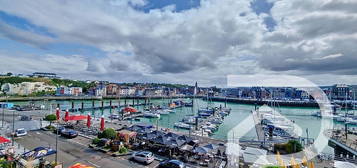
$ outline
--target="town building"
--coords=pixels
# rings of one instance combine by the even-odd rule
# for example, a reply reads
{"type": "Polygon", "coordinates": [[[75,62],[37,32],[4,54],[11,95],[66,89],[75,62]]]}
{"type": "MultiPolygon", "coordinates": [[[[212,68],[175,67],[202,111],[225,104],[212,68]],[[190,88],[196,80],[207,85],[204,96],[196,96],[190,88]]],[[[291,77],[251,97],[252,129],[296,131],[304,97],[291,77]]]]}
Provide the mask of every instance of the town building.
{"type": "Polygon", "coordinates": [[[121,87],[120,90],[120,96],[134,96],[136,92],[136,88],[135,87],[131,87],[123,86],[125,87],[121,87]]]}
{"type": "Polygon", "coordinates": [[[332,86],[332,99],[343,100],[348,99],[350,96],[350,87],[348,85],[344,84],[337,84],[332,86]]]}
{"type": "Polygon", "coordinates": [[[58,74],[53,73],[41,72],[36,72],[31,75],[29,76],[32,77],[47,78],[53,79],[56,78],[60,78],[56,75],[58,74]]]}
{"type": "Polygon", "coordinates": [[[111,83],[107,85],[106,88],[106,95],[109,96],[119,96],[120,94],[120,87],[119,85],[114,83],[111,83]]]}
{"type": "Polygon", "coordinates": [[[61,86],[57,88],[56,92],[56,96],[80,96],[84,93],[83,92],[81,87],[73,87],[61,86]]]}
{"type": "Polygon", "coordinates": [[[70,87],[70,94],[73,96],[79,96],[83,94],[83,91],[81,87],[70,87]]]}

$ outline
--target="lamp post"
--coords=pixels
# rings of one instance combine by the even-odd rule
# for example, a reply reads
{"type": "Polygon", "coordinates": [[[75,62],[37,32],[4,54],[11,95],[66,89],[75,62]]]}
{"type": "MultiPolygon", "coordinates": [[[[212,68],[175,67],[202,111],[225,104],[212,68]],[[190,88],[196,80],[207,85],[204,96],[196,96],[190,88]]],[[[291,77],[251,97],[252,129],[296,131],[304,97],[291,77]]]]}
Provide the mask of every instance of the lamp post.
{"type": "Polygon", "coordinates": [[[4,119],[5,107],[4,108],[5,105],[3,103],[2,108],[2,129],[4,126],[4,119]]]}
{"type": "Polygon", "coordinates": [[[59,121],[57,121],[57,123],[56,128],[57,126],[56,131],[56,151],[55,162],[57,165],[58,161],[58,138],[59,128],[58,124],[59,126],[59,121]]]}
{"type": "MultiPolygon", "coordinates": [[[[4,115],[5,111],[5,106],[3,103],[2,109],[3,107],[2,112],[2,129],[4,126],[4,119],[5,113],[4,115]]],[[[8,103],[6,92],[3,94],[5,94],[6,104],[7,107],[7,101],[8,103]]]]}
{"type": "Polygon", "coordinates": [[[14,146],[14,142],[15,130],[15,110],[13,110],[12,121],[12,146],[14,146]]]}

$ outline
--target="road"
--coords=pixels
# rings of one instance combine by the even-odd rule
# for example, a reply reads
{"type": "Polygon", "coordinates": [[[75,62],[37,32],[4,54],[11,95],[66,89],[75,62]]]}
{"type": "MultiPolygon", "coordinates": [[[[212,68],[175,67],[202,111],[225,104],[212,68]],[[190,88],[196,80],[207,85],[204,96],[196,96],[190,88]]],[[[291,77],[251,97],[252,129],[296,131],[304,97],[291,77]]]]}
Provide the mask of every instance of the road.
{"type": "MultiPolygon", "coordinates": [[[[66,139],[59,136],[58,139],[58,161],[63,163],[64,167],[68,167],[76,163],[81,163],[96,167],[111,168],[128,168],[126,167],[135,168],[151,168],[155,167],[160,163],[157,161],[155,161],[151,164],[147,166],[146,165],[142,165],[136,162],[128,160],[129,156],[119,157],[113,157],[101,152],[96,151],[87,147],[91,140],[79,136],[73,139],[66,139]]],[[[31,131],[27,136],[18,138],[17,137],[16,142],[28,149],[32,149],[39,146],[43,146],[55,148],[56,135],[52,133],[44,131],[31,131]]],[[[55,154],[46,158],[49,161],[55,161],[55,154]]]]}

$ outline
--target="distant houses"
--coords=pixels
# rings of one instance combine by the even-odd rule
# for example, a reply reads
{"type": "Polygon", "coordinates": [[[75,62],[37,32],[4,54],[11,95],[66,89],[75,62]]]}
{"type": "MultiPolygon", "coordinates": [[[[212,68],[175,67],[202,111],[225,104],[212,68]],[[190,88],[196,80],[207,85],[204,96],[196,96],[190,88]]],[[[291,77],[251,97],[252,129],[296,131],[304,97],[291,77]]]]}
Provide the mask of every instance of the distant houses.
{"type": "Polygon", "coordinates": [[[83,89],[80,87],[71,87],[61,86],[56,89],[56,96],[82,96],[83,94],[83,89]]]}

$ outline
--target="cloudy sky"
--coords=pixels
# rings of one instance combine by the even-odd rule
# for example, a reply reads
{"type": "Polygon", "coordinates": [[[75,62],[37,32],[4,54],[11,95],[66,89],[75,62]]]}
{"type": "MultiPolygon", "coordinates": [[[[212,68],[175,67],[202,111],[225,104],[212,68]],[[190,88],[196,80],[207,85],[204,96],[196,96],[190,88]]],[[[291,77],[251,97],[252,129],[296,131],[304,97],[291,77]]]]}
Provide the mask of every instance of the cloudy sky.
{"type": "Polygon", "coordinates": [[[351,0],[96,0],[0,0],[0,73],[10,72],[27,74],[37,71],[57,73],[65,78],[80,79],[105,80],[120,82],[164,82],[193,84],[196,80],[202,85],[212,85],[225,86],[227,75],[281,74],[296,75],[309,79],[320,85],[339,83],[357,84],[357,0],[351,0]]]}

